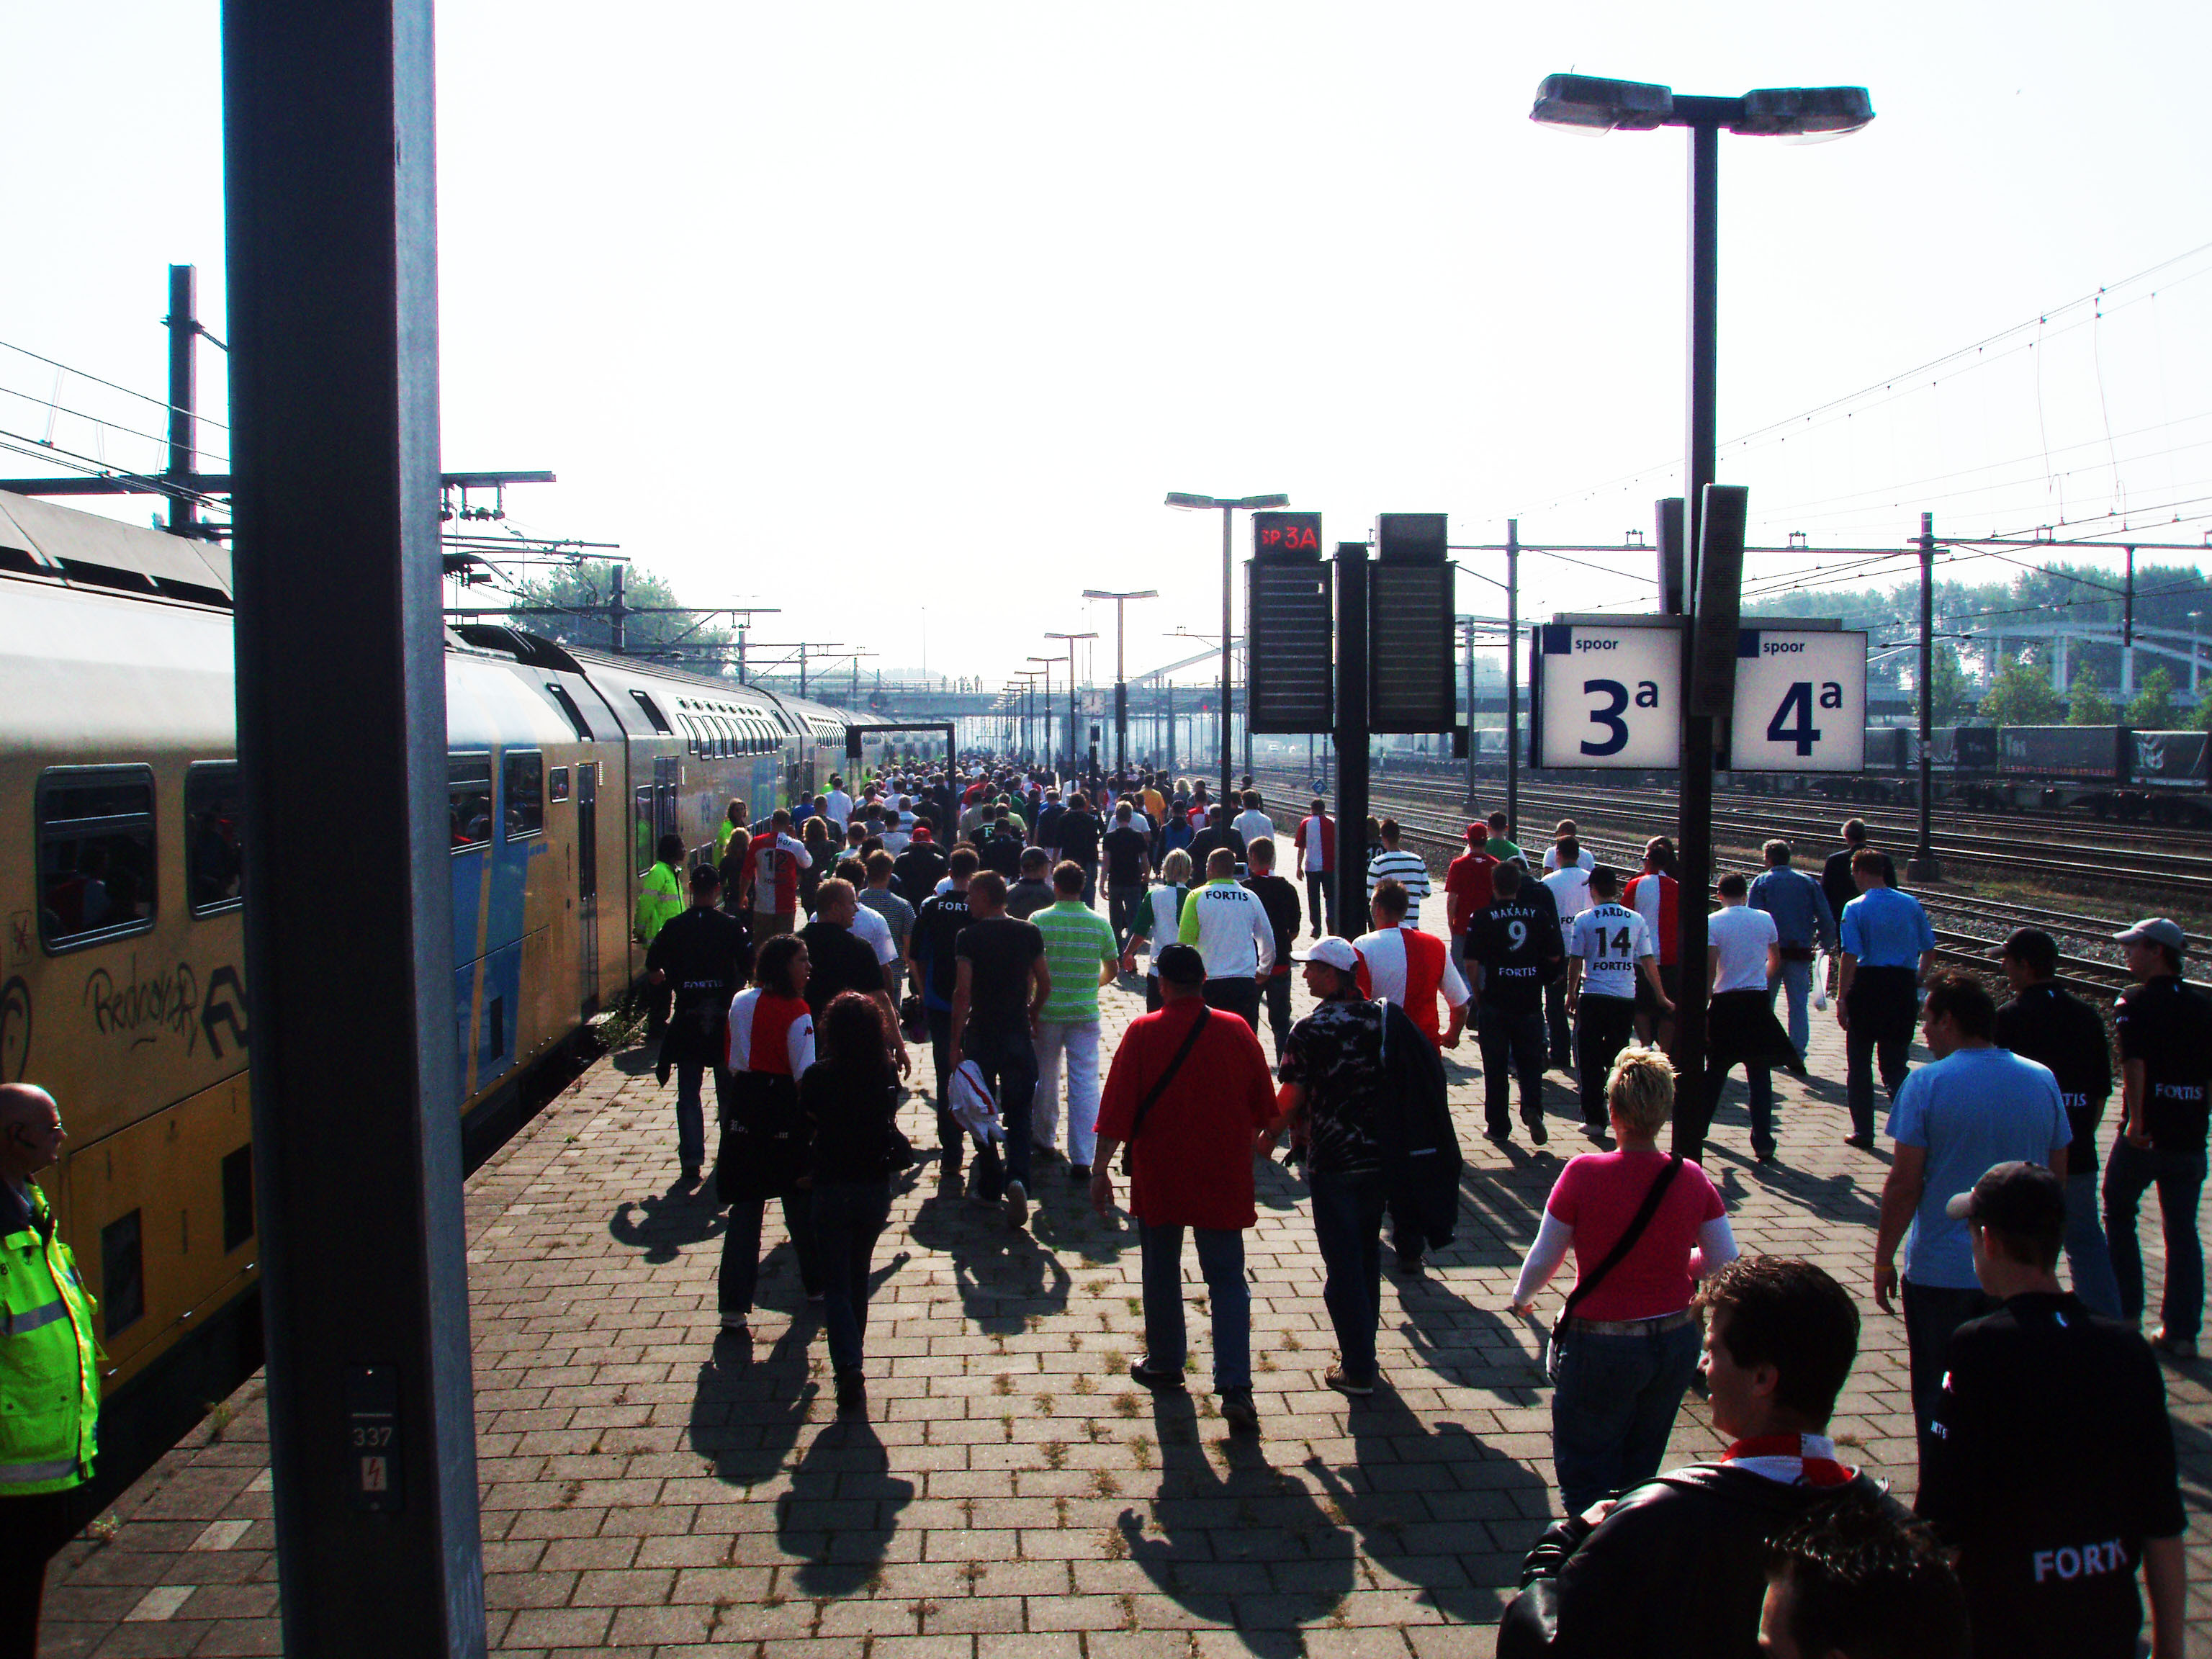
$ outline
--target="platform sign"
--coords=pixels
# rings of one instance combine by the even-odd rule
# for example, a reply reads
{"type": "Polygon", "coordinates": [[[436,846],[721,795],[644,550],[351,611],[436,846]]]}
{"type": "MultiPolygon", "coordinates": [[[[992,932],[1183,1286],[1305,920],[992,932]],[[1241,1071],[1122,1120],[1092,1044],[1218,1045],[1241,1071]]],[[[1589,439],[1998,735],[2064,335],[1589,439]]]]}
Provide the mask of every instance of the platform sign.
{"type": "Polygon", "coordinates": [[[1864,765],[1867,635],[1857,631],[1764,629],[1740,629],[1728,764],[1735,771],[1860,772],[1864,765]]]}
{"type": "Polygon", "coordinates": [[[1601,769],[1673,769],[1680,764],[1681,733],[1681,633],[1677,626],[1635,626],[1559,623],[1538,627],[1532,676],[1532,765],[1545,768],[1601,769]]]}

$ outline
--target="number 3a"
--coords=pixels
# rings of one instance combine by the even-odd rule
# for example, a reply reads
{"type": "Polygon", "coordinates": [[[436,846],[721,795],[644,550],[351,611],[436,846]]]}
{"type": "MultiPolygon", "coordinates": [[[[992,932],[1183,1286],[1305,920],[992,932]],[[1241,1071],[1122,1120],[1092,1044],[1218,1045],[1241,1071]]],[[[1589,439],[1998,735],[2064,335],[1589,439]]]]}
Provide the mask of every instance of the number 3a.
{"type": "Polygon", "coordinates": [[[1580,745],[1582,754],[1598,757],[1619,753],[1626,747],[1630,734],[1626,722],[1620,717],[1629,703],[1629,694],[1624,684],[1612,679],[1592,679],[1584,682],[1583,693],[1606,696],[1610,701],[1607,708],[1589,711],[1591,722],[1607,730],[1610,735],[1602,742],[1583,741],[1580,745]]]}

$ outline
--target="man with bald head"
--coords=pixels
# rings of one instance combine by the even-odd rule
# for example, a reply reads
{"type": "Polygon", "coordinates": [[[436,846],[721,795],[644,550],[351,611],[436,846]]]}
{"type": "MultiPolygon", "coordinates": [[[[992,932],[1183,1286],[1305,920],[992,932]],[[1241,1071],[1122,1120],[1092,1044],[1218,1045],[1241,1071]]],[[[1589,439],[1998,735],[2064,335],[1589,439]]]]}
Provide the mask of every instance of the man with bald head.
{"type": "Polygon", "coordinates": [[[0,1655],[31,1654],[34,1650],[46,1562],[72,1533],[68,1494],[90,1476],[100,1392],[91,1298],[82,1287],[69,1248],[58,1237],[50,1206],[32,1177],[57,1161],[65,1138],[58,1108],[45,1090],[21,1083],[0,1085],[0,1342],[4,1342],[7,1364],[0,1370],[0,1655]]]}

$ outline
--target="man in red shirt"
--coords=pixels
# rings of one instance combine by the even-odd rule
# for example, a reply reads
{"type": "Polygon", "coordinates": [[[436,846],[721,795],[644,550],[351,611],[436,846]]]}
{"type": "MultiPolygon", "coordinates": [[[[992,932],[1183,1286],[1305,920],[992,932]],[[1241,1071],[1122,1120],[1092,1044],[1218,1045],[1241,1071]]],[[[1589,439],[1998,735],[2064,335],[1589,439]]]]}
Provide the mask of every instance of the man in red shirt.
{"type": "Polygon", "coordinates": [[[1448,868],[1444,886],[1452,961],[1466,973],[1468,931],[1474,915],[1493,902],[1492,873],[1500,860],[1486,850],[1490,828],[1486,821],[1468,824],[1465,833],[1468,850],[1451,861],[1448,868]]]}
{"type": "MultiPolygon", "coordinates": [[[[1644,851],[1643,872],[1627,883],[1620,902],[1641,915],[1656,941],[1660,987],[1670,1001],[1680,995],[1678,899],[1675,844],[1664,836],[1650,838],[1644,851]]],[[[1638,976],[1633,1018],[1639,1042],[1665,1048],[1670,1046],[1674,1027],[1671,1012],[1662,1012],[1646,979],[1638,976]]]]}
{"type": "Polygon", "coordinates": [[[1250,1027],[1240,1017],[1206,1006],[1206,966],[1196,948],[1178,943],[1162,946],[1155,959],[1164,1001],[1160,1010],[1133,1021],[1115,1053],[1101,1099],[1091,1186],[1093,1205],[1103,1216],[1114,1206],[1112,1156],[1126,1143],[1132,1157],[1130,1210],[1139,1221],[1146,1353],[1130,1368],[1133,1379],[1158,1392],[1181,1392],[1188,1350],[1181,1266],[1183,1229],[1192,1228],[1210,1298],[1216,1386],[1222,1417],[1237,1430],[1255,1431],[1258,1420],[1250,1388],[1250,1291],[1245,1278],[1243,1231],[1255,1224],[1255,1138],[1275,1116],[1274,1089],[1267,1060],[1250,1027]]]}
{"type": "Polygon", "coordinates": [[[1438,1048],[1458,1047],[1470,996],[1467,981],[1449,956],[1444,943],[1409,921],[1410,898],[1402,884],[1387,878],[1377,885],[1371,906],[1375,930],[1353,941],[1359,957],[1356,980],[1360,995],[1397,1003],[1427,1038],[1438,1048]],[[1448,1030],[1440,1025],[1437,1005],[1440,995],[1451,1010],[1448,1030]]]}

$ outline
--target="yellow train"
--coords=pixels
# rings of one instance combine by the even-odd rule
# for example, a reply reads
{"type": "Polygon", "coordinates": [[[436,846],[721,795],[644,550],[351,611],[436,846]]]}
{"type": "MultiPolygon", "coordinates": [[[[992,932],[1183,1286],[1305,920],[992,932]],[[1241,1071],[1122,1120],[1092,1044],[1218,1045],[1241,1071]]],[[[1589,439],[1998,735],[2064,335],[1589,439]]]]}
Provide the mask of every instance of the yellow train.
{"type": "MultiPolygon", "coordinates": [[[[100,1306],[107,1394],[98,1492],[127,1482],[259,1361],[259,1335],[240,885],[249,848],[240,848],[228,550],[0,493],[0,850],[6,957],[0,981],[0,1076],[43,1085],[59,1101],[69,1137],[63,1163],[41,1180],[100,1306]]],[[[521,630],[471,625],[447,640],[454,1019],[462,1066],[457,1101],[471,1165],[518,1124],[523,1080],[633,983],[643,965],[629,927],[639,884],[664,833],[706,852],[733,795],[761,816],[846,768],[847,714],[833,708],[622,658],[577,651],[521,630]]],[[[340,871],[328,902],[349,902],[340,871]]]]}

